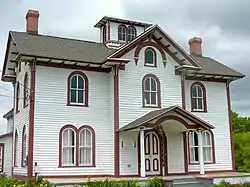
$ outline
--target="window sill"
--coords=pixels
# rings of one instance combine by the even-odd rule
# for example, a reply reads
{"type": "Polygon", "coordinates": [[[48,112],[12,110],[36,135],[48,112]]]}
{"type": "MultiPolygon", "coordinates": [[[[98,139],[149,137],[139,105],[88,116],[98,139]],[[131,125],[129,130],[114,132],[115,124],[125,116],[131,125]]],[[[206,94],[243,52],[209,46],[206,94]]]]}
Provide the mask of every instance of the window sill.
{"type": "Polygon", "coordinates": [[[144,105],[144,106],[141,107],[143,108],[161,108],[161,106],[148,106],[144,105]]]}
{"type": "Polygon", "coordinates": [[[87,104],[82,105],[78,104],[72,104],[68,103],[67,106],[80,107],[89,107],[89,105],[87,104]]]}
{"type": "MultiPolygon", "coordinates": [[[[215,162],[204,162],[204,165],[215,164],[215,162]]],[[[189,165],[199,165],[199,163],[189,163],[189,165]]]]}
{"type": "Polygon", "coordinates": [[[157,66],[155,65],[144,64],[145,67],[150,67],[157,68],[157,66]]]}
{"type": "Polygon", "coordinates": [[[207,110],[196,110],[192,109],[191,112],[203,113],[207,113],[207,110]]]}
{"type": "Polygon", "coordinates": [[[87,166],[58,166],[58,168],[84,168],[97,167],[94,165],[91,165],[87,166]]]}

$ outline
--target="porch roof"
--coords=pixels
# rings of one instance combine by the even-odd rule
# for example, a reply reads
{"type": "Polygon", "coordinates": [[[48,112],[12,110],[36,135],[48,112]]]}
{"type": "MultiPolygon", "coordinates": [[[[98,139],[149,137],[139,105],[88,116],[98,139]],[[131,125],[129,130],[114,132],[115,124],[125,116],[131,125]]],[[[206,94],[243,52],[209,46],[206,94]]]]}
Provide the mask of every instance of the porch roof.
{"type": "Polygon", "coordinates": [[[193,122],[202,128],[209,129],[214,129],[214,126],[201,119],[190,112],[187,111],[182,109],[180,106],[176,105],[170,107],[152,111],[146,114],[126,125],[120,128],[118,131],[126,131],[138,128],[145,125],[145,124],[149,123],[155,119],[160,117],[164,115],[173,111],[179,114],[189,120],[193,122]]]}

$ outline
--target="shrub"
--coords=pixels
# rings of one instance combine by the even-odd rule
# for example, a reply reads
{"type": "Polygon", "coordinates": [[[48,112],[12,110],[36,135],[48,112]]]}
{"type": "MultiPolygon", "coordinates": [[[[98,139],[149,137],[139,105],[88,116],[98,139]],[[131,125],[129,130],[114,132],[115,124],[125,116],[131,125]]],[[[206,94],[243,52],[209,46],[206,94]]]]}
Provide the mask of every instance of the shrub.
{"type": "Polygon", "coordinates": [[[224,180],[222,181],[218,184],[215,184],[214,187],[250,187],[250,183],[248,182],[241,183],[237,184],[231,184],[228,182],[224,180]]]}

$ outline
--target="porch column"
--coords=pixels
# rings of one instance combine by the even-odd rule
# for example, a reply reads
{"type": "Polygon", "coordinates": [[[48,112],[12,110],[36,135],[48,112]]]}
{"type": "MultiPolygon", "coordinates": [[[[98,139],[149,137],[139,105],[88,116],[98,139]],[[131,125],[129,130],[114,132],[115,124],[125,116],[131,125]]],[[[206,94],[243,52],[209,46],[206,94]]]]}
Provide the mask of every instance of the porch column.
{"type": "Polygon", "coordinates": [[[140,166],[140,177],[146,177],[145,164],[145,152],[144,137],[144,130],[142,127],[140,130],[140,161],[141,159],[140,166]]]}
{"type": "Polygon", "coordinates": [[[203,149],[202,134],[202,130],[198,130],[198,136],[199,150],[199,156],[200,170],[200,174],[203,175],[205,174],[204,168],[204,164],[203,149]]]}

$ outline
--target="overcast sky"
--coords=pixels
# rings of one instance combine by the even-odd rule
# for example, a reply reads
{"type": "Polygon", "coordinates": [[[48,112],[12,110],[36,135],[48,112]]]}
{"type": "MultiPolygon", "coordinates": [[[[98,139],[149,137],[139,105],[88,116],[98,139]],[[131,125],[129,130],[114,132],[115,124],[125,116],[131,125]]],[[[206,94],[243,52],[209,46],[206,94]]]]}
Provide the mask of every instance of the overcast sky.
{"type": "MultiPolygon", "coordinates": [[[[39,26],[39,33],[53,35],[99,41],[98,29],[92,27],[105,15],[154,23],[158,25],[185,49],[188,50],[188,39],[194,36],[202,37],[203,41],[203,52],[204,56],[210,56],[237,70],[246,75],[244,79],[232,83],[231,96],[233,110],[237,112],[242,116],[250,116],[250,79],[248,76],[250,68],[250,62],[249,58],[250,50],[250,26],[249,22],[250,14],[250,0],[244,0],[239,1],[233,0],[212,0],[208,1],[194,0],[93,0],[5,0],[1,0],[0,7],[0,60],[1,71],[2,69],[8,34],[9,30],[25,31],[25,16],[28,9],[36,9],[40,11],[39,26]]],[[[2,115],[12,108],[12,84],[0,82],[0,115],[2,115]]],[[[5,122],[1,117],[0,122],[0,134],[5,132],[5,122]]]]}

